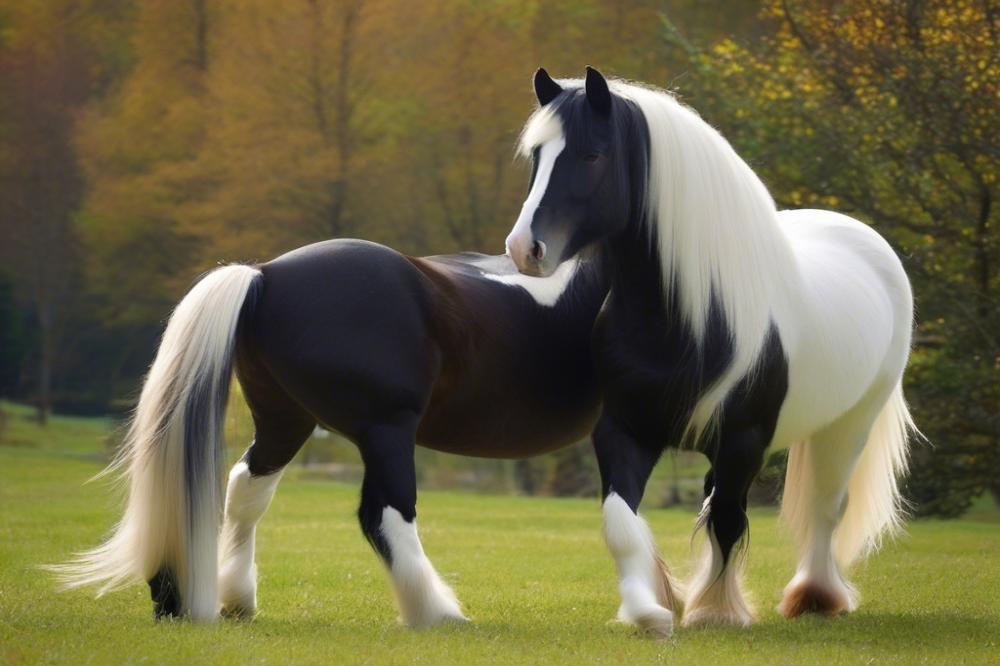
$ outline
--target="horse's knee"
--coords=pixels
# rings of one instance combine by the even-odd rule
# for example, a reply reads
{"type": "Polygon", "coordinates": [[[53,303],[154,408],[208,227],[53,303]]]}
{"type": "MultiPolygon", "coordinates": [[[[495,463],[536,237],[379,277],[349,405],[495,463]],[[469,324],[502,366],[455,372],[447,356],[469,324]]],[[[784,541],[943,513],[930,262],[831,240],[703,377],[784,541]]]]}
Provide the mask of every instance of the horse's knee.
{"type": "Polygon", "coordinates": [[[727,563],[733,550],[747,532],[748,522],[746,511],[748,493],[751,485],[762,467],[767,443],[760,437],[755,429],[751,429],[725,438],[716,455],[712,470],[706,477],[706,490],[711,496],[708,519],[708,524],[718,541],[724,563],[727,563]],[[710,482],[713,488],[708,488],[710,482]]]}
{"type": "Polygon", "coordinates": [[[416,519],[416,475],[413,457],[415,429],[418,418],[416,414],[406,414],[392,421],[369,427],[357,445],[365,467],[358,517],[362,531],[375,550],[391,565],[391,549],[384,532],[384,516],[386,508],[392,508],[409,524],[416,519]]]}
{"type": "Polygon", "coordinates": [[[749,525],[747,516],[740,503],[724,500],[718,501],[713,498],[708,521],[708,526],[712,531],[719,545],[724,565],[728,563],[732,553],[736,546],[743,538],[747,531],[749,525]]]}
{"type": "Polygon", "coordinates": [[[385,517],[387,509],[392,509],[399,518],[408,523],[413,523],[416,517],[416,501],[415,492],[399,487],[393,487],[392,483],[376,482],[370,476],[367,472],[362,487],[361,500],[358,512],[358,518],[362,532],[376,552],[391,566],[392,562],[392,549],[385,532],[385,517]]]}
{"type": "Polygon", "coordinates": [[[391,565],[391,549],[382,531],[382,518],[383,508],[363,500],[358,510],[358,518],[362,532],[372,547],[383,559],[386,563],[391,565]]]}
{"type": "Polygon", "coordinates": [[[302,447],[315,429],[315,421],[306,415],[297,418],[275,419],[268,420],[261,416],[255,415],[255,439],[242,458],[252,476],[259,477],[268,476],[285,468],[302,447]]]}

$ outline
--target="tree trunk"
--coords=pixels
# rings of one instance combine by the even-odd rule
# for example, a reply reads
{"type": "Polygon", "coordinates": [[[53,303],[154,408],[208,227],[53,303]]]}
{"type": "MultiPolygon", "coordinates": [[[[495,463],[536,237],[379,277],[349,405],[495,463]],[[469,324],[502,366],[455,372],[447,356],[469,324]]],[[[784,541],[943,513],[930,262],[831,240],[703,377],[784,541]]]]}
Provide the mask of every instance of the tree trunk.
{"type": "Polygon", "coordinates": [[[671,483],[667,502],[667,506],[679,506],[681,502],[680,484],[677,460],[678,455],[676,450],[671,452],[671,483]]]}
{"type": "Polygon", "coordinates": [[[977,317],[987,326],[991,312],[990,301],[991,264],[987,245],[988,239],[988,225],[991,212],[991,192],[985,184],[980,184],[980,208],[976,228],[975,244],[976,274],[978,290],[977,317]]]}
{"type": "Polygon", "coordinates": [[[351,99],[354,49],[358,21],[363,2],[360,0],[348,7],[342,19],[337,88],[334,96],[335,120],[335,140],[338,152],[338,168],[337,179],[334,184],[334,199],[331,214],[331,232],[336,235],[344,235],[344,217],[353,153],[353,143],[352,138],[354,105],[351,99]]]}
{"type": "Polygon", "coordinates": [[[533,465],[530,459],[519,459],[515,461],[514,470],[514,474],[519,490],[524,494],[530,496],[535,495],[537,491],[537,486],[534,472],[533,465]]]}
{"type": "Polygon", "coordinates": [[[208,61],[208,21],[206,4],[206,0],[194,0],[194,6],[196,27],[195,60],[195,67],[202,72],[207,71],[208,61]]]}
{"type": "Polygon", "coordinates": [[[46,425],[51,408],[51,383],[53,358],[53,315],[50,301],[47,296],[43,296],[39,304],[38,316],[39,332],[39,360],[37,410],[37,419],[40,425],[46,425]]]}

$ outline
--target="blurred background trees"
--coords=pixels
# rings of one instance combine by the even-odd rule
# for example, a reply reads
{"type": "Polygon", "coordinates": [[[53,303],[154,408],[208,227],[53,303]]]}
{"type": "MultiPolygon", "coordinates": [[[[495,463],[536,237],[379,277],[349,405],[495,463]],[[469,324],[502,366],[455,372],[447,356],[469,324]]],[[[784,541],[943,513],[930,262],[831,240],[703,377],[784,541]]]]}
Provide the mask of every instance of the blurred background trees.
{"type": "Polygon", "coordinates": [[[782,207],[813,206],[841,210],[874,224],[903,257],[916,293],[918,327],[906,392],[930,445],[917,446],[909,490],[920,511],[956,516],[996,481],[1000,462],[1000,306],[997,299],[1000,236],[997,232],[1000,165],[1000,4],[962,0],[828,3],[809,0],[770,0],[762,9],[763,38],[743,45],[732,37],[694,46],[677,30],[668,30],[668,44],[692,67],[681,91],[748,156],[782,207]]]}
{"type": "MultiPolygon", "coordinates": [[[[220,262],[263,260],[302,244],[334,236],[363,236],[417,255],[465,250],[498,253],[523,197],[527,171],[512,152],[518,130],[534,106],[529,77],[540,64],[560,76],[579,76],[584,65],[675,90],[724,133],[765,179],[781,206],[841,209],[873,224],[902,255],[917,293],[919,327],[907,388],[918,422],[934,444],[917,448],[909,489],[920,511],[955,516],[1000,477],[1000,351],[997,291],[998,68],[1000,9],[995,0],[855,0],[833,4],[812,0],[576,0],[572,2],[440,0],[412,3],[384,0],[146,0],[0,0],[0,395],[37,405],[40,419],[51,409],[102,414],[127,407],[154,350],[163,319],[196,275],[220,262]]],[[[443,483],[484,483],[493,489],[574,494],[594,492],[594,461],[583,446],[540,460],[517,464],[448,462],[427,453],[421,469],[443,483]]],[[[663,500],[697,496],[699,467],[683,456],[662,464],[663,500]]],[[[325,439],[309,444],[309,461],[334,461],[347,455],[325,439]]],[[[773,498],[780,459],[757,495],[773,498]]],[[[250,431],[235,409],[234,435],[246,439],[250,431]]]]}

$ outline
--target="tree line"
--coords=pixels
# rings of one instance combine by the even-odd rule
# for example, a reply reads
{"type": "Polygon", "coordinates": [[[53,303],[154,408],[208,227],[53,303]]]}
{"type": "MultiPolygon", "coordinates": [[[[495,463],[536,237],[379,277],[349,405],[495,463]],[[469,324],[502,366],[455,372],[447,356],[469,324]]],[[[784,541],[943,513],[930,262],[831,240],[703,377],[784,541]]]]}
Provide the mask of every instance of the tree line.
{"type": "MultiPolygon", "coordinates": [[[[0,0],[0,395],[37,404],[41,419],[53,408],[89,412],[121,411],[131,402],[169,310],[197,275],[222,262],[264,260],[299,245],[331,237],[365,237],[417,255],[469,250],[498,253],[524,195],[528,169],[512,157],[516,135],[533,106],[529,75],[541,64],[558,75],[579,76],[584,65],[675,90],[728,137],[765,179],[781,206],[842,209],[875,225],[903,256],[917,293],[919,325],[907,389],[918,421],[937,448],[918,447],[911,494],[926,511],[957,514],[997,479],[1000,354],[997,307],[997,34],[1000,12],[993,0],[848,1],[833,7],[818,1],[579,0],[575,2],[442,0],[300,0],[278,4],[264,0],[0,0]]],[[[583,452],[552,467],[584,470],[583,452]]]]}

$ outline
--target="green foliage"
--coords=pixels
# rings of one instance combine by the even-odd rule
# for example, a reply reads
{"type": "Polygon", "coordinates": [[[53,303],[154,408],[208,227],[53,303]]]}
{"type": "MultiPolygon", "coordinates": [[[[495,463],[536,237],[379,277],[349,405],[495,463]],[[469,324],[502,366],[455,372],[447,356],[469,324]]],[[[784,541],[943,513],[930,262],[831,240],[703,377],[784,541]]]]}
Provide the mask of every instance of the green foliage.
{"type": "Polygon", "coordinates": [[[68,331],[81,323],[71,318],[84,290],[79,280],[80,246],[75,221],[86,188],[74,148],[77,114],[91,97],[103,91],[120,73],[120,45],[124,39],[125,2],[117,0],[55,0],[51,2],[23,2],[0,0],[0,213],[0,270],[13,286],[19,302],[14,318],[29,322],[33,354],[22,356],[21,375],[32,377],[34,387],[18,386],[23,395],[30,393],[39,407],[39,417],[45,419],[64,370],[62,349],[75,346],[67,342],[68,331]]]}
{"type": "MultiPolygon", "coordinates": [[[[41,427],[34,418],[30,408],[18,404],[0,401],[0,408],[7,416],[7,428],[0,436],[0,448],[9,451],[13,449],[30,449],[54,460],[64,459],[89,460],[92,464],[101,465],[108,461],[114,428],[112,421],[106,418],[54,416],[45,427],[41,427]]],[[[10,474],[17,474],[13,469],[10,474]]]]}
{"type": "Polygon", "coordinates": [[[923,3],[785,2],[774,0],[762,9],[763,36],[751,44],[725,38],[702,47],[691,46],[670,23],[664,37],[673,53],[690,64],[692,74],[680,87],[695,108],[720,128],[763,177],[781,206],[832,208],[869,220],[900,253],[914,285],[918,322],[912,366],[906,378],[906,392],[917,422],[934,446],[917,448],[908,490],[920,514],[958,515],[1000,475],[1000,313],[998,300],[1000,245],[998,230],[1000,154],[995,138],[1000,116],[1000,64],[995,57],[1000,39],[1000,14],[984,3],[944,0],[923,3]]]}
{"type": "Polygon", "coordinates": [[[21,313],[17,307],[11,283],[0,273],[0,396],[9,395],[17,384],[19,371],[28,349],[21,313]]]}

